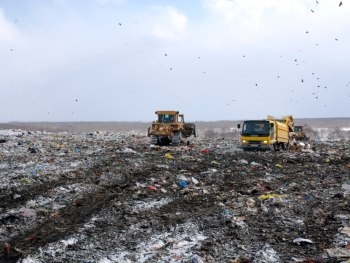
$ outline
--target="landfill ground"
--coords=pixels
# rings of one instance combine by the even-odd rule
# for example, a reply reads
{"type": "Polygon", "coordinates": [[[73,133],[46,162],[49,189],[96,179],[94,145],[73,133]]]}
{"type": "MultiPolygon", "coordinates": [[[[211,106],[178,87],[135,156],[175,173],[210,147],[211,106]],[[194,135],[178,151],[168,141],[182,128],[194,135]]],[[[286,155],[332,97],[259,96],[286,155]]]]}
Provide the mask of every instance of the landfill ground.
{"type": "Polygon", "coordinates": [[[312,142],[311,149],[303,150],[271,152],[244,152],[238,148],[238,140],[229,136],[208,138],[198,137],[190,146],[172,147],[150,147],[148,137],[132,133],[95,132],[69,133],[31,132],[23,130],[2,130],[0,138],[0,245],[0,262],[17,262],[26,263],[59,262],[103,263],[118,262],[206,262],[256,263],[265,262],[350,262],[350,141],[334,141],[312,142]]]}

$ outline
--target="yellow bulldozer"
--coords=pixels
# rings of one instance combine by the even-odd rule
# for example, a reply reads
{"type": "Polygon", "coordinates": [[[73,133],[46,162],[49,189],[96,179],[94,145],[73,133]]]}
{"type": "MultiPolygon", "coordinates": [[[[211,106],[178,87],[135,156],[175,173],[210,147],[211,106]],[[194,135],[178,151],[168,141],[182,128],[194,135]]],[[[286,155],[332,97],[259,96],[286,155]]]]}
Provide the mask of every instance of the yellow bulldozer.
{"type": "Polygon", "coordinates": [[[157,120],[152,122],[151,126],[148,130],[148,135],[151,139],[151,145],[170,145],[177,146],[183,143],[188,145],[193,138],[196,137],[196,128],[194,123],[185,123],[183,114],[179,114],[179,111],[167,110],[162,110],[154,112],[157,116],[157,120]]]}
{"type": "Polygon", "coordinates": [[[306,134],[304,128],[304,126],[299,125],[295,125],[297,126],[294,126],[294,130],[293,137],[298,141],[308,141],[309,139],[306,134]]]}

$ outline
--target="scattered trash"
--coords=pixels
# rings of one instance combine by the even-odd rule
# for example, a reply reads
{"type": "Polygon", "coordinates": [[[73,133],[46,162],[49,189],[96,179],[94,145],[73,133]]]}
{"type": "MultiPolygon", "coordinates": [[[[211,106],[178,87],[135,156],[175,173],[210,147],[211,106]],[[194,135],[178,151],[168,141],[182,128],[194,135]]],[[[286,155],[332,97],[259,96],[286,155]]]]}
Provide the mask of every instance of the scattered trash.
{"type": "Polygon", "coordinates": [[[192,177],[191,178],[192,182],[196,185],[200,183],[199,182],[196,178],[192,177]]]}
{"type": "Polygon", "coordinates": [[[345,234],[350,237],[350,227],[344,227],[340,230],[340,234],[341,233],[345,234]]]}
{"type": "Polygon", "coordinates": [[[260,195],[259,198],[260,199],[264,200],[274,198],[282,198],[286,197],[286,195],[274,194],[262,194],[264,195],[260,195]]]}
{"type": "Polygon", "coordinates": [[[191,262],[194,263],[204,263],[204,261],[197,255],[193,255],[191,259],[191,262]]]}
{"type": "Polygon", "coordinates": [[[150,191],[155,191],[158,189],[154,186],[149,185],[148,187],[147,185],[147,189],[152,190],[150,191]]]}
{"type": "Polygon", "coordinates": [[[269,244],[265,244],[263,248],[257,252],[254,258],[253,263],[260,263],[264,262],[269,263],[277,263],[281,262],[278,254],[269,244]]]}
{"type": "Polygon", "coordinates": [[[328,253],[329,257],[336,258],[350,258],[350,250],[346,248],[332,248],[330,249],[326,249],[327,253],[328,253]]]}
{"type": "Polygon", "coordinates": [[[248,161],[243,159],[242,159],[238,161],[240,162],[238,163],[243,164],[248,164],[248,161]]]}
{"type": "Polygon", "coordinates": [[[165,156],[166,159],[174,159],[176,158],[169,153],[166,153],[165,156]]]}
{"type": "Polygon", "coordinates": [[[27,209],[27,208],[23,210],[22,214],[23,216],[28,218],[31,217],[35,217],[37,214],[35,210],[33,209],[27,209]]]}
{"type": "Polygon", "coordinates": [[[137,153],[137,152],[129,148],[126,148],[121,152],[126,153],[137,153]]]}
{"type": "Polygon", "coordinates": [[[184,181],[180,181],[179,183],[178,181],[178,186],[181,186],[179,187],[184,188],[188,186],[188,182],[184,181]]]}
{"type": "Polygon", "coordinates": [[[348,192],[350,192],[350,184],[343,184],[341,187],[343,191],[348,192]]]}
{"type": "Polygon", "coordinates": [[[38,148],[30,147],[28,149],[29,153],[33,154],[37,154],[41,152],[40,151],[38,148]]]}
{"type": "Polygon", "coordinates": [[[310,244],[314,243],[309,239],[299,238],[297,238],[293,240],[293,244],[294,243],[298,245],[306,244],[306,243],[310,244]]]}
{"type": "Polygon", "coordinates": [[[204,154],[208,154],[209,153],[209,149],[202,149],[201,148],[200,153],[204,154]]]}
{"type": "Polygon", "coordinates": [[[253,161],[253,162],[250,163],[251,166],[260,166],[262,165],[258,163],[253,161]]]}
{"type": "Polygon", "coordinates": [[[1,262],[6,262],[6,255],[18,263],[41,262],[95,262],[104,263],[127,262],[190,262],[194,263],[211,262],[253,263],[312,262],[349,262],[350,240],[349,180],[350,150],[347,141],[312,143],[316,147],[311,151],[243,152],[238,148],[239,142],[231,139],[208,138],[201,140],[200,135],[192,147],[148,147],[149,138],[133,133],[98,132],[71,133],[67,132],[15,131],[0,132],[6,142],[0,144],[0,212],[1,232],[0,239],[3,249],[0,254],[1,262]]]}
{"type": "Polygon", "coordinates": [[[22,178],[21,177],[20,182],[24,183],[29,184],[32,182],[29,178],[22,178]]]}
{"type": "Polygon", "coordinates": [[[74,147],[74,151],[79,154],[81,154],[81,148],[79,146],[75,146],[77,147],[74,147]]]}

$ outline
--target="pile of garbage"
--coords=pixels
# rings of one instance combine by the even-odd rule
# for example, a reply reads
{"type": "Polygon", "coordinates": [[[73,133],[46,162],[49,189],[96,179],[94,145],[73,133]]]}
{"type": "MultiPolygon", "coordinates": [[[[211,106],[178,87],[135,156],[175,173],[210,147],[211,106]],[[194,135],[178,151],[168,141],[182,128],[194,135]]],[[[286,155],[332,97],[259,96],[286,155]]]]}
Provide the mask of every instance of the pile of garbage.
{"type": "Polygon", "coordinates": [[[98,132],[84,133],[66,133],[32,132],[21,130],[1,130],[0,135],[0,226],[1,262],[37,263],[50,262],[96,262],[100,263],[123,262],[260,262],[350,262],[350,146],[348,141],[319,142],[306,149],[295,151],[265,152],[243,152],[238,146],[238,141],[231,138],[198,138],[190,145],[175,147],[150,146],[148,137],[131,133],[98,132]]]}

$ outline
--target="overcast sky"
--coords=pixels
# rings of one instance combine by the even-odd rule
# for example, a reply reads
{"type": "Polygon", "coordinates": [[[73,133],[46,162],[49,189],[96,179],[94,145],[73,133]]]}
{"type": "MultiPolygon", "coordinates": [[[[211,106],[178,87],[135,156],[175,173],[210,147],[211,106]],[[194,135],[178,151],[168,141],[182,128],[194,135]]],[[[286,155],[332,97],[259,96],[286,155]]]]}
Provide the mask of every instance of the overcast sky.
{"type": "Polygon", "coordinates": [[[195,121],[261,119],[269,114],[278,117],[291,114],[296,118],[333,117],[350,117],[350,0],[337,1],[329,0],[147,0],[0,0],[0,87],[1,95],[0,122],[19,121],[152,121],[156,110],[178,110],[185,114],[185,119],[195,121]]]}

